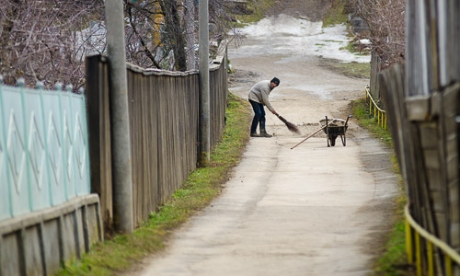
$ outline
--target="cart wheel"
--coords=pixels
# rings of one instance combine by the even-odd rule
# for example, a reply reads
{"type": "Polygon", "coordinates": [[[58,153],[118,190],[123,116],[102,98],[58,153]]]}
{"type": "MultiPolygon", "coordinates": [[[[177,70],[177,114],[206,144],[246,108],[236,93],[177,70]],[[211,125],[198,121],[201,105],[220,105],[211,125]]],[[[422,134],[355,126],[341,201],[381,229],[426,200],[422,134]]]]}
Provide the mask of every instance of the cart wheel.
{"type": "Polygon", "coordinates": [[[331,136],[330,141],[331,146],[335,146],[336,138],[338,137],[332,137],[331,136]]]}
{"type": "Polygon", "coordinates": [[[341,135],[341,138],[343,146],[346,146],[346,138],[344,134],[342,137],[341,135]]]}

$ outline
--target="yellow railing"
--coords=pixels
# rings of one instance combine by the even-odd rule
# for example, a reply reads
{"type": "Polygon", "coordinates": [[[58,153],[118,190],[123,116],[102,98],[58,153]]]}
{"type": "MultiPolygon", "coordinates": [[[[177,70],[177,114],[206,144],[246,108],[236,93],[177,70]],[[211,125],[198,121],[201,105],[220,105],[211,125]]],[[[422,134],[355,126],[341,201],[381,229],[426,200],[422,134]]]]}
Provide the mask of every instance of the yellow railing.
{"type": "Polygon", "coordinates": [[[384,129],[387,129],[387,121],[386,112],[380,108],[378,106],[372,97],[369,86],[365,86],[365,98],[366,102],[369,102],[369,111],[373,116],[377,118],[378,125],[384,129]]]}
{"type": "Polygon", "coordinates": [[[458,266],[460,263],[460,256],[456,251],[443,241],[434,236],[421,227],[412,217],[410,214],[408,205],[406,206],[404,211],[406,220],[406,250],[409,264],[415,265],[417,275],[420,276],[425,275],[432,276],[436,275],[434,257],[436,253],[435,248],[439,249],[442,257],[444,258],[444,264],[445,270],[443,275],[450,276],[454,275],[452,261],[454,261],[458,266]],[[422,238],[426,249],[425,253],[423,255],[422,238]],[[425,259],[425,264],[423,264],[422,260],[423,256],[425,259]],[[426,269],[425,273],[422,271],[424,266],[426,269]]]}

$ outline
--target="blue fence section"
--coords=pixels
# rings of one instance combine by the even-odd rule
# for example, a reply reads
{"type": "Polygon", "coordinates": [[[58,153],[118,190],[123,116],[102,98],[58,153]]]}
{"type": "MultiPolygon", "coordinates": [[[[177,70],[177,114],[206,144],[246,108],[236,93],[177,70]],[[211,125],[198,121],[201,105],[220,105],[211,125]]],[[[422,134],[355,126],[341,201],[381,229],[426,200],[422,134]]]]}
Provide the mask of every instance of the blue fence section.
{"type": "Polygon", "coordinates": [[[43,90],[41,85],[37,84],[37,89],[29,89],[24,87],[23,82],[19,81],[16,87],[2,85],[0,77],[0,221],[63,203],[74,197],[90,194],[90,175],[85,98],[83,94],[72,93],[70,86],[66,87],[66,91],[62,91],[62,84],[56,84],[56,90],[43,90]]]}

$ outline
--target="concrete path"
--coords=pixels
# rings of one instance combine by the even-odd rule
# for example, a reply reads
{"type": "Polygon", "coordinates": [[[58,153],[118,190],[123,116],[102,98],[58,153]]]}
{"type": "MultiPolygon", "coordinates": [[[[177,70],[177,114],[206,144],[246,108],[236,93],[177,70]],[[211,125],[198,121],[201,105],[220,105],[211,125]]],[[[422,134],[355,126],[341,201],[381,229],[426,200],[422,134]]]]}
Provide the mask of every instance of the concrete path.
{"type": "MultiPolygon", "coordinates": [[[[306,52],[300,47],[293,47],[295,35],[281,31],[271,36],[246,36],[243,46],[229,48],[229,55],[236,72],[231,78],[231,92],[246,99],[249,88],[257,81],[277,76],[281,79],[281,85],[271,94],[272,104],[277,111],[289,120],[299,124],[303,134],[299,136],[292,135],[274,115],[267,115],[268,130],[276,135],[272,138],[251,138],[241,163],[236,167],[221,196],[212,202],[210,206],[194,217],[174,234],[165,252],[144,260],[145,268],[137,275],[201,275],[233,275],[345,275],[356,276],[369,274],[372,270],[373,260],[378,257],[391,225],[395,198],[398,193],[397,178],[391,171],[390,151],[377,140],[372,138],[351,119],[345,147],[338,138],[336,147],[327,147],[325,135],[320,133],[294,149],[290,148],[319,128],[318,121],[326,116],[346,119],[349,101],[361,97],[368,80],[352,79],[333,72],[321,66],[323,58],[306,52]]],[[[285,20],[286,25],[277,27],[295,28],[293,21],[285,20]]],[[[317,38],[313,32],[309,37],[312,46],[317,38]]]]}
{"type": "MultiPolygon", "coordinates": [[[[373,173],[366,170],[362,163],[362,157],[375,158],[382,154],[379,149],[378,155],[360,152],[357,144],[351,140],[346,147],[327,148],[323,139],[315,139],[304,146],[294,150],[289,149],[299,139],[286,138],[282,139],[271,139],[251,140],[242,162],[235,170],[234,176],[227,184],[223,194],[201,213],[184,226],[174,237],[166,252],[149,260],[150,264],[140,275],[351,275],[365,275],[373,269],[371,261],[380,250],[371,246],[380,244],[381,236],[387,233],[388,227],[383,220],[388,219],[385,209],[379,209],[391,196],[393,178],[379,169],[373,173]],[[377,174],[389,181],[378,183],[375,178],[377,174]]],[[[378,143],[365,142],[378,148],[378,143]]]]}

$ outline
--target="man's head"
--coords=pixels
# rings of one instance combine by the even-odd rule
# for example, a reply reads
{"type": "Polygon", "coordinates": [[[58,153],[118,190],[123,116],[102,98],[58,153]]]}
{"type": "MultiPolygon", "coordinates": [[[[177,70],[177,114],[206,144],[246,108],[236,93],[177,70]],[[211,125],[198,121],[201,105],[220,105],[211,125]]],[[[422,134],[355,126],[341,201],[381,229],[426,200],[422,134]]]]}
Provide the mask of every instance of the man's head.
{"type": "Polygon", "coordinates": [[[269,85],[273,88],[279,86],[280,82],[280,80],[276,77],[275,77],[270,81],[271,85],[269,85]]]}

